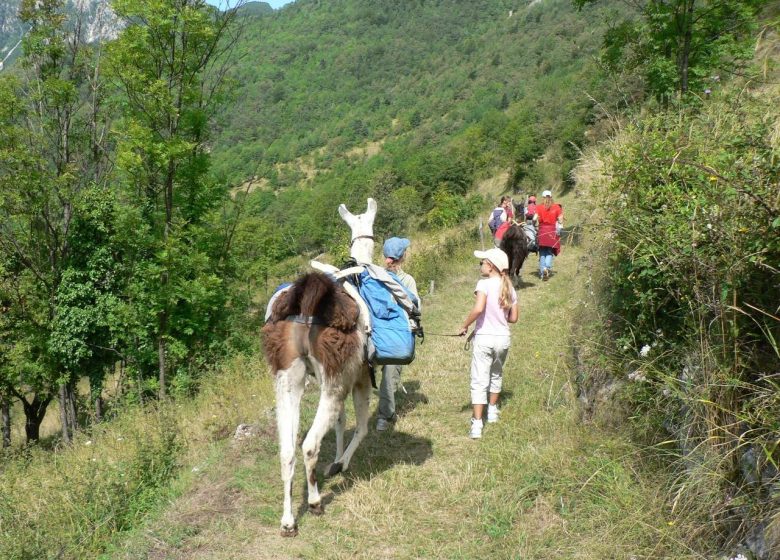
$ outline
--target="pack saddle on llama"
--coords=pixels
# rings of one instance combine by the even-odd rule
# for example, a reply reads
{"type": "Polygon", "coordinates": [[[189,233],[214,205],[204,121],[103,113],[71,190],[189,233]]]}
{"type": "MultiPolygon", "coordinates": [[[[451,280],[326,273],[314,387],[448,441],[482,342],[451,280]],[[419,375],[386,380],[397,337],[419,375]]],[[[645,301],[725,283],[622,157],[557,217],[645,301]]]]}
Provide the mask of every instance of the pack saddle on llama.
{"type": "Polygon", "coordinates": [[[351,230],[350,254],[357,265],[343,270],[315,261],[310,262],[315,271],[305,274],[287,289],[277,294],[268,304],[266,323],[262,330],[265,355],[275,379],[277,423],[280,449],[281,475],[284,487],[283,514],[281,520],[281,533],[284,537],[297,535],[297,527],[292,508],[292,487],[296,456],[296,443],[299,429],[300,407],[307,375],[312,374],[320,384],[320,398],[313,423],[302,443],[302,448],[308,492],[307,498],[309,512],[318,515],[323,512],[315,468],[318,460],[322,440],[329,430],[335,427],[336,439],[336,458],[325,470],[326,478],[347,469],[355,452],[368,431],[369,403],[372,381],[367,349],[370,344],[371,320],[367,306],[356,287],[344,280],[367,269],[380,270],[372,262],[374,245],[373,226],[377,208],[375,200],[369,198],[366,213],[353,216],[342,203],[337,210],[351,230]],[[356,418],[356,430],[348,446],[344,450],[345,401],[351,392],[356,418]]]}

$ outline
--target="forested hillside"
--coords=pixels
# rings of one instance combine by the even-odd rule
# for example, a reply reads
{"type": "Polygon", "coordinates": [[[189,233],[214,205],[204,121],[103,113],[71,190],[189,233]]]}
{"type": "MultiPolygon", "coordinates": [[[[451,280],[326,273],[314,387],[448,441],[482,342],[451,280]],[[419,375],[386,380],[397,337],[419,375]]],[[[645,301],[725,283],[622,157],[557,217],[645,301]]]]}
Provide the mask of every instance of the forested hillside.
{"type": "Polygon", "coordinates": [[[483,202],[471,197],[474,181],[497,169],[510,169],[506,190],[517,192],[569,186],[569,173],[584,142],[587,124],[597,120],[600,111],[592,99],[608,97],[595,58],[607,22],[627,12],[618,3],[588,8],[579,13],[568,0],[521,3],[502,1],[448,2],[320,2],[303,0],[248,25],[236,49],[239,58],[230,100],[225,101],[212,151],[215,171],[226,182],[254,193],[248,199],[245,223],[252,238],[262,238],[264,248],[249,259],[255,278],[263,278],[280,258],[332,248],[342,231],[330,218],[330,200],[357,202],[372,194],[384,206],[377,232],[383,235],[419,226],[436,229],[472,217],[483,202]]]}
{"type": "Polygon", "coordinates": [[[215,166],[234,179],[268,174],[271,164],[305,155],[320,147],[327,150],[319,156],[324,159],[357,144],[385,139],[411,131],[426,144],[437,144],[493,111],[503,111],[516,102],[532,114],[524,126],[542,125],[543,140],[549,141],[560,132],[568,133],[568,139],[581,144],[582,119],[588,108],[588,98],[579,94],[599,87],[592,72],[583,72],[600,43],[607,21],[615,17],[611,7],[577,13],[569,1],[551,0],[533,2],[493,1],[378,2],[374,1],[328,2],[300,0],[275,16],[257,20],[247,30],[237,51],[242,58],[236,73],[235,100],[226,109],[224,127],[215,141],[215,166]]]}

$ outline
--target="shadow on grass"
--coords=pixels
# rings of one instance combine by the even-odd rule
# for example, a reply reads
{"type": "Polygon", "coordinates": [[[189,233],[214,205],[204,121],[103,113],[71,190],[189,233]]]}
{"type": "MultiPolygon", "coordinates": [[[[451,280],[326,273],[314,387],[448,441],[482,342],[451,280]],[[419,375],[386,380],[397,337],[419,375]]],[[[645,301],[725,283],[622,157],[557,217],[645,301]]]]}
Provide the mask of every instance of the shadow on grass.
{"type": "Polygon", "coordinates": [[[396,393],[396,414],[400,417],[404,416],[409,413],[421,404],[427,405],[429,401],[428,397],[420,391],[421,383],[416,380],[409,381],[404,383],[402,379],[402,387],[396,393]]]}
{"type": "MultiPolygon", "coordinates": [[[[396,465],[422,465],[433,455],[432,440],[407,433],[394,428],[382,433],[375,431],[376,413],[369,418],[369,432],[351,460],[349,470],[330,479],[325,479],[323,471],[335,456],[335,434],[332,430],[322,441],[318,465],[318,483],[322,496],[322,504],[324,508],[340,495],[348,491],[361,480],[369,480],[380,473],[390,469],[396,465]]],[[[396,408],[398,416],[404,416],[421,404],[428,404],[428,397],[420,391],[420,381],[412,380],[404,383],[406,393],[399,389],[396,393],[396,408]]],[[[307,499],[304,491],[304,498],[298,508],[297,519],[308,511],[307,499]]],[[[344,439],[345,447],[349,445],[354,433],[354,428],[345,430],[344,439]]]]}

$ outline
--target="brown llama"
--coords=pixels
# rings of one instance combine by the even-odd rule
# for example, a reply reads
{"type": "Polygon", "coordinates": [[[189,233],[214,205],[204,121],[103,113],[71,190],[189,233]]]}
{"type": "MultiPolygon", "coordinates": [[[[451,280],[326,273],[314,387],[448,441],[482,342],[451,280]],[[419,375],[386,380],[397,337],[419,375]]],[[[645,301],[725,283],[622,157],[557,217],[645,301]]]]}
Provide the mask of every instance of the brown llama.
{"type": "MultiPolygon", "coordinates": [[[[334,267],[312,262],[313,267],[330,273],[314,272],[304,275],[271,303],[269,320],[263,328],[265,355],[275,378],[277,423],[280,448],[281,474],[284,486],[283,514],[281,520],[281,535],[296,536],[297,526],[292,510],[292,489],[300,415],[300,406],[307,374],[313,374],[320,383],[320,398],[314,421],[302,444],[308,491],[308,504],[310,513],[321,514],[322,508],[315,470],[322,440],[331,427],[336,429],[336,459],[326,470],[326,477],[348,469],[351,458],[368,431],[369,407],[371,380],[365,352],[368,328],[368,317],[365,305],[351,285],[339,282],[347,272],[356,272],[355,268],[338,273],[334,267]],[[345,401],[351,392],[353,399],[357,426],[351,441],[344,451],[345,401]]],[[[338,211],[352,230],[351,255],[359,263],[371,263],[374,245],[373,224],[376,213],[376,202],[369,198],[367,212],[356,216],[351,214],[342,203],[338,211]]]]}
{"type": "Polygon", "coordinates": [[[513,281],[519,279],[521,269],[524,262],[528,255],[528,240],[525,232],[521,224],[514,223],[508,228],[500,242],[500,249],[504,251],[508,256],[509,264],[508,274],[513,281]]]}

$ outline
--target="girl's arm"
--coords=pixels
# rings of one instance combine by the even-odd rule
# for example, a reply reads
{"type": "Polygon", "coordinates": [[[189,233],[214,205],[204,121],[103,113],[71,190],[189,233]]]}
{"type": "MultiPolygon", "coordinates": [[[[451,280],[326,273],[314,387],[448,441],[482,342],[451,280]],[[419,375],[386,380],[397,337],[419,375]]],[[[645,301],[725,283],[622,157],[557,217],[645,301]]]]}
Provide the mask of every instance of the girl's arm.
{"type": "Polygon", "coordinates": [[[511,307],[507,318],[507,322],[510,323],[516,323],[518,319],[519,315],[518,308],[518,304],[514,303],[511,307]]]}
{"type": "Polygon", "coordinates": [[[464,321],[459,334],[461,336],[466,334],[470,325],[484,312],[486,304],[486,294],[482,292],[476,292],[476,300],[474,306],[469,313],[464,321]]]}

